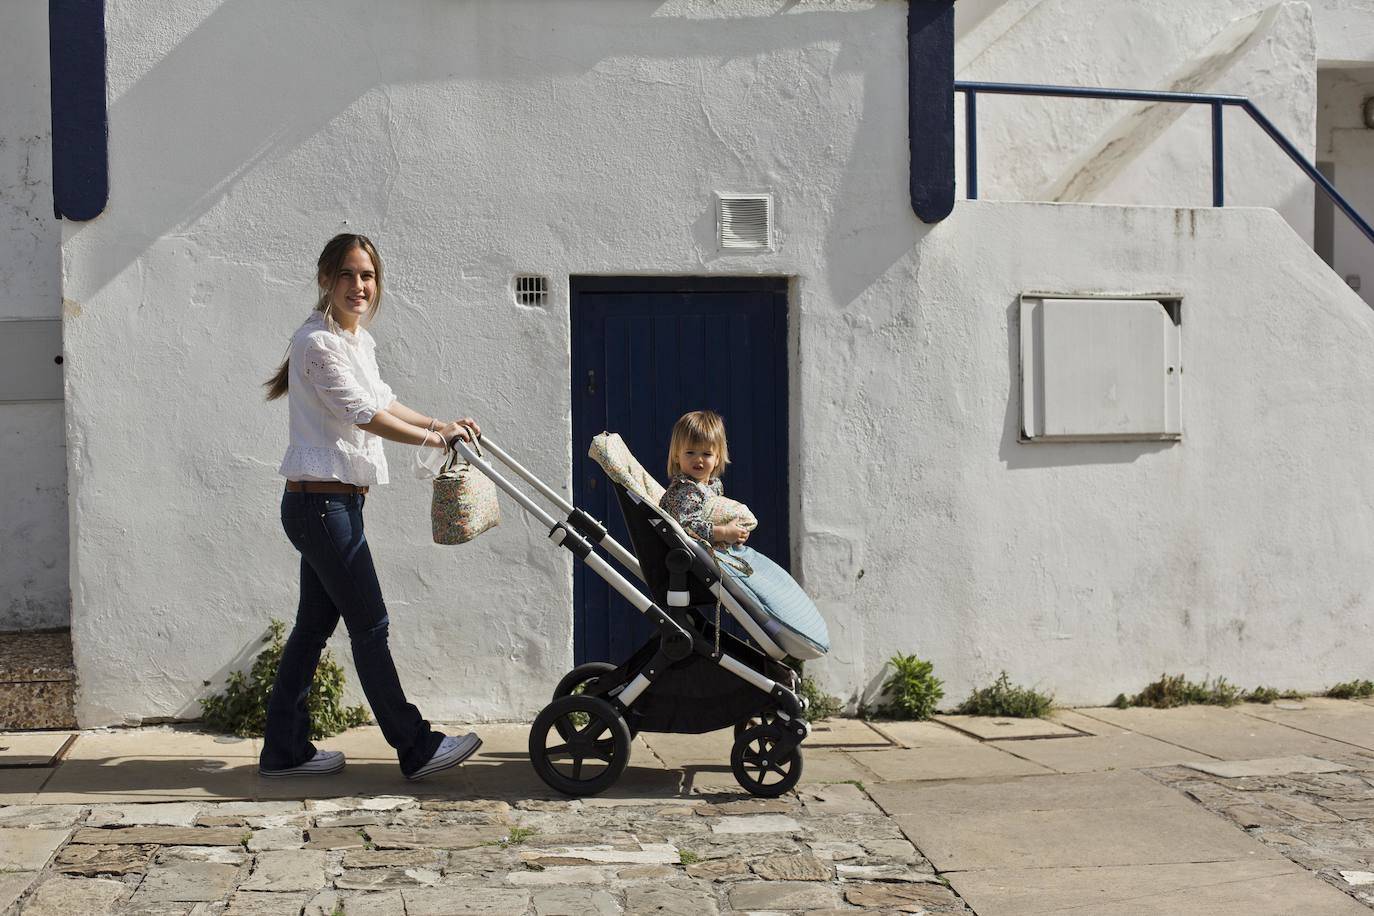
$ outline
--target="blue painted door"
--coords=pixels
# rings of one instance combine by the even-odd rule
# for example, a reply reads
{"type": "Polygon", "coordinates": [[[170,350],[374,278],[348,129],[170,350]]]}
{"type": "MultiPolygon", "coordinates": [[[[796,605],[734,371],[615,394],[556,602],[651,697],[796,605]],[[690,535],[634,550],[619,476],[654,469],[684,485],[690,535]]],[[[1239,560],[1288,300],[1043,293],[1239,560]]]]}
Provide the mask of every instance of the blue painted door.
{"type": "MultiPolygon", "coordinates": [[[[619,433],[643,466],[666,485],[667,450],[674,421],[690,409],[715,409],[725,420],[732,464],[723,476],[726,494],[749,505],[761,523],[749,544],[785,567],[789,566],[786,280],[771,278],[624,278],[574,277],[571,286],[574,503],[607,524],[616,540],[630,546],[621,514],[603,472],[586,453],[592,437],[604,430],[619,433]]],[[[653,633],[641,615],[583,563],[575,572],[575,661],[623,661],[653,633]]]]}

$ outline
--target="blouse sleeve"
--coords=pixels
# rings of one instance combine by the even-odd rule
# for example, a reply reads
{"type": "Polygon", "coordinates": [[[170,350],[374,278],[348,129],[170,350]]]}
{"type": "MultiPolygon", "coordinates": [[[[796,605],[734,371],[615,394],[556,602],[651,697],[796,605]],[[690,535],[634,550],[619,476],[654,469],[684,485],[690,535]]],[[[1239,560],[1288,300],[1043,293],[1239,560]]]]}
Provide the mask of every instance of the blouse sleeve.
{"type": "Polygon", "coordinates": [[[678,477],[669,486],[660,501],[660,507],[677,521],[688,532],[708,542],[711,541],[712,525],[704,516],[702,511],[706,501],[706,497],[701,488],[694,483],[678,477]]]}
{"type": "Polygon", "coordinates": [[[328,332],[309,334],[303,348],[303,376],[312,386],[326,406],[338,419],[356,425],[368,423],[385,405],[378,405],[378,400],[364,387],[356,376],[345,355],[337,349],[338,345],[329,339],[328,332]]]}

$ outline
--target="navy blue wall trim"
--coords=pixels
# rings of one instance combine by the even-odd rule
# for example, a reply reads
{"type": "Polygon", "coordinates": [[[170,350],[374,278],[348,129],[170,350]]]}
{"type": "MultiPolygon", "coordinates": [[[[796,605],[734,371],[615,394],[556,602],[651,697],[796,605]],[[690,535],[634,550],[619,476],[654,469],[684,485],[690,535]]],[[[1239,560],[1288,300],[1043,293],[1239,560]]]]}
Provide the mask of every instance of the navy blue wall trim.
{"type": "Polygon", "coordinates": [[[924,223],[941,221],[953,211],[955,196],[954,89],[954,0],[909,0],[908,31],[910,182],[911,201],[914,212],[924,223]]]}
{"type": "Polygon", "coordinates": [[[49,18],[53,188],[55,216],[75,220],[90,220],[101,214],[108,199],[108,123],[106,101],[106,56],[104,0],[49,0],[49,18]]]}

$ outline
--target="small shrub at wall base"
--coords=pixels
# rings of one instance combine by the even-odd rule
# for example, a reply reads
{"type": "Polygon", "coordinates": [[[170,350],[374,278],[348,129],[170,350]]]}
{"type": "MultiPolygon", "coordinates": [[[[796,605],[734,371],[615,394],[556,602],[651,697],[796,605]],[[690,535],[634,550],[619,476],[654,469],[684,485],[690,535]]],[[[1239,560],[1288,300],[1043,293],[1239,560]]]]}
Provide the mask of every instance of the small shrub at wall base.
{"type": "MultiPolygon", "coordinates": [[[[208,728],[242,737],[261,737],[264,733],[266,704],[276,677],[285,642],[285,623],[275,619],[269,624],[268,645],[256,658],[249,673],[235,671],[229,675],[224,693],[200,700],[203,710],[203,721],[208,728]]],[[[370,718],[364,706],[346,707],[342,704],[344,672],[327,649],[322,655],[315,674],[307,703],[310,720],[310,739],[315,740],[338,734],[349,728],[370,723],[370,718]]]]}
{"type": "Polygon", "coordinates": [[[1192,682],[1181,675],[1162,675],[1159,680],[1148,685],[1140,693],[1128,698],[1125,694],[1120,694],[1112,704],[1121,709],[1133,706],[1165,709],[1194,704],[1207,705],[1233,706],[1243,700],[1243,690],[1220,677],[1212,681],[1192,682]]]}
{"type": "Polygon", "coordinates": [[[893,673],[882,684],[883,695],[889,700],[874,710],[878,716],[891,719],[920,720],[929,719],[936,711],[938,702],[944,697],[942,681],[933,675],[933,664],[916,656],[898,653],[888,660],[893,673]]]}
{"type": "Polygon", "coordinates": [[[1327,697],[1339,699],[1359,699],[1374,696],[1374,682],[1367,680],[1353,680],[1335,685],[1326,692],[1327,697]]]}
{"type": "Polygon", "coordinates": [[[1031,689],[1011,684],[1005,669],[991,686],[974,690],[969,698],[955,709],[955,713],[965,715],[1030,718],[1038,718],[1047,715],[1053,706],[1053,697],[1031,689]]]}

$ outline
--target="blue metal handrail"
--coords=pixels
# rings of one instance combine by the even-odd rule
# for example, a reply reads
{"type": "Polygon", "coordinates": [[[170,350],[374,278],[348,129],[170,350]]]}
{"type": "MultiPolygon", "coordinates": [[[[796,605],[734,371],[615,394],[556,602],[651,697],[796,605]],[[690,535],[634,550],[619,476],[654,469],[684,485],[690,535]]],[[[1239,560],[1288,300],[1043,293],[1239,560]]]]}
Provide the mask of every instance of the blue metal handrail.
{"type": "Polygon", "coordinates": [[[1167,91],[1106,89],[1046,85],[955,81],[955,91],[965,93],[967,199],[978,199],[976,99],[979,94],[1024,95],[1210,105],[1212,114],[1212,160],[1213,206],[1224,206],[1223,145],[1223,107],[1232,106],[1244,110],[1353,223],[1373,243],[1374,229],[1317,169],[1249,99],[1243,96],[1167,91]]]}

